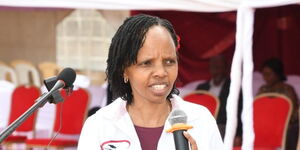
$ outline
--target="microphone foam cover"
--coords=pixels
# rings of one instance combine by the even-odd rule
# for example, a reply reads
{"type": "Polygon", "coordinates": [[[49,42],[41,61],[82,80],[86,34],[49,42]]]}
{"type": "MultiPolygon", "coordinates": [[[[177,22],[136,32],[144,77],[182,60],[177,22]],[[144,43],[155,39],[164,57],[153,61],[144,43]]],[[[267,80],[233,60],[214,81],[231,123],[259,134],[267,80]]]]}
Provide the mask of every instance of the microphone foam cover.
{"type": "Polygon", "coordinates": [[[186,124],[187,122],[187,116],[185,112],[181,110],[177,109],[176,109],[172,111],[168,120],[171,125],[178,124],[176,123],[181,123],[186,124]]]}
{"type": "Polygon", "coordinates": [[[76,75],[75,71],[71,68],[66,68],[64,69],[63,69],[57,77],[58,80],[61,80],[65,82],[65,87],[71,87],[75,80],[76,76],[76,75]]]}

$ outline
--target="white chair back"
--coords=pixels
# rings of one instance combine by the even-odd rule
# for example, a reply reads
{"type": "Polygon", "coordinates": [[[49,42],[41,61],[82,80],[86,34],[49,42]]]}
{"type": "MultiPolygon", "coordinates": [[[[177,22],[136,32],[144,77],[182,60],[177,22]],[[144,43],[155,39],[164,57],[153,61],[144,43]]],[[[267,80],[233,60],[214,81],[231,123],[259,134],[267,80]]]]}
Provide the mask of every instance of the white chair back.
{"type": "Polygon", "coordinates": [[[9,76],[10,81],[16,85],[18,84],[17,80],[17,76],[15,71],[10,67],[4,64],[1,64],[0,62],[0,80],[8,80],[7,76],[8,77],[9,76]]]}
{"type": "Polygon", "coordinates": [[[30,63],[25,61],[21,61],[17,60],[19,61],[14,61],[11,63],[15,70],[17,74],[18,80],[19,85],[30,85],[31,83],[30,79],[30,75],[31,75],[33,84],[34,86],[39,87],[41,86],[41,82],[39,73],[37,69],[30,63]]]}
{"type": "Polygon", "coordinates": [[[3,128],[7,126],[8,124],[8,120],[10,111],[11,99],[12,94],[16,86],[12,83],[4,80],[0,80],[0,128],[3,128]]]}

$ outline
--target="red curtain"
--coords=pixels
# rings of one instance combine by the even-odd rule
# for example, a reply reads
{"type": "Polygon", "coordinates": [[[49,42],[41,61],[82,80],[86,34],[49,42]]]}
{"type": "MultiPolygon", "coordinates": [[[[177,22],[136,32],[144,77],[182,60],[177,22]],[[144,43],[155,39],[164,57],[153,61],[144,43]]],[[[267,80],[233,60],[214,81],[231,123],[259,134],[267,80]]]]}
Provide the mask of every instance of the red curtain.
{"type": "MultiPolygon", "coordinates": [[[[228,70],[229,73],[235,44],[236,12],[214,13],[182,12],[178,11],[131,11],[132,15],[140,13],[148,14],[158,16],[169,20],[173,25],[177,33],[181,39],[181,47],[179,51],[180,62],[179,67],[179,74],[177,86],[182,86],[192,81],[209,79],[210,75],[208,69],[209,58],[215,55],[220,54],[224,55],[227,59],[229,65],[228,70]]],[[[263,61],[270,57],[278,57],[282,59],[285,65],[286,74],[296,74],[300,75],[300,62],[297,60],[300,55],[300,5],[290,5],[281,7],[258,9],[255,14],[255,18],[253,46],[254,55],[253,55],[255,70],[259,70],[263,61]]]]}
{"type": "Polygon", "coordinates": [[[268,58],[273,57],[280,58],[284,64],[286,74],[293,74],[300,75],[300,60],[299,62],[300,54],[300,5],[291,5],[287,6],[277,7],[274,8],[258,9],[255,14],[255,20],[253,42],[253,53],[255,69],[260,71],[262,63],[268,58]]]}

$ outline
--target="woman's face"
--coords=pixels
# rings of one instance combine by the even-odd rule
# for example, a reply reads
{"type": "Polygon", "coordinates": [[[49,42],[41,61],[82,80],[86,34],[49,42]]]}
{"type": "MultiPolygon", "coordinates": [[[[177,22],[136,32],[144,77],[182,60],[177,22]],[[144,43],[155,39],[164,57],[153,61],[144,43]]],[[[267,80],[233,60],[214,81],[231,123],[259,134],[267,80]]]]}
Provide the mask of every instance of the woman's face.
{"type": "Polygon", "coordinates": [[[268,67],[264,67],[262,71],[263,77],[267,85],[271,86],[279,81],[280,81],[278,76],[277,75],[272,69],[268,67]]]}
{"type": "Polygon", "coordinates": [[[161,103],[165,101],[172,89],[178,73],[178,65],[175,45],[170,34],[165,27],[158,26],[152,26],[146,34],[145,41],[143,45],[139,51],[137,57],[137,63],[126,68],[124,72],[124,77],[128,77],[132,90],[133,102],[140,101],[146,101],[154,103],[161,103]]]}

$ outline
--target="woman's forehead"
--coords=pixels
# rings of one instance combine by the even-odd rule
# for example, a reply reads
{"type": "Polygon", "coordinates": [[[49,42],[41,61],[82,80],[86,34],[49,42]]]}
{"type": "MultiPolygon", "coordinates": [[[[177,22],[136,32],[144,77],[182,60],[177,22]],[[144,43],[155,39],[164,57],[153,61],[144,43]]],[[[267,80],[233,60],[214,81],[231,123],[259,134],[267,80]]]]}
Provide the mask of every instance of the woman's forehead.
{"type": "Polygon", "coordinates": [[[165,49],[170,48],[174,48],[175,51],[175,44],[171,35],[168,30],[164,27],[160,26],[152,26],[148,31],[145,36],[145,40],[141,48],[141,50],[147,48],[154,48],[152,49],[159,48],[163,48],[165,49]]]}

